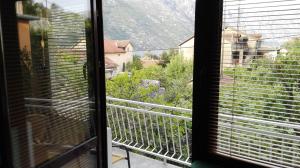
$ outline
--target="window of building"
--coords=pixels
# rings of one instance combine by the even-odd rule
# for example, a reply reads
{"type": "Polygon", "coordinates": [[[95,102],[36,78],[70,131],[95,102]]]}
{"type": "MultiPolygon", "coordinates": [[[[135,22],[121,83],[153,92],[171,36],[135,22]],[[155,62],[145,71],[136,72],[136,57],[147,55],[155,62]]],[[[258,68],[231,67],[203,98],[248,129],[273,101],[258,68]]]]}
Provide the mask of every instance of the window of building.
{"type": "Polygon", "coordinates": [[[238,51],[233,51],[232,54],[232,63],[234,64],[238,64],[239,62],[240,52],[238,51]]]}
{"type": "Polygon", "coordinates": [[[239,51],[233,51],[232,54],[232,59],[239,59],[240,53],[239,51]]]}

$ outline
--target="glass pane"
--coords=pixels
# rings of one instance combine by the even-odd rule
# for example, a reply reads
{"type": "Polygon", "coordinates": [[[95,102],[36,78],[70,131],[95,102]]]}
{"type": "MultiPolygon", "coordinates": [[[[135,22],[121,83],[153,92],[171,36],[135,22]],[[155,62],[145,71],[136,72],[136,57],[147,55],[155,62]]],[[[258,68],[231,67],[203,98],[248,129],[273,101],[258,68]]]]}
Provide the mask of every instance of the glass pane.
{"type": "Polygon", "coordinates": [[[223,17],[221,67],[221,74],[219,100],[218,130],[216,152],[220,154],[235,158],[239,158],[247,161],[265,165],[269,167],[299,167],[300,163],[300,131],[299,127],[300,119],[300,92],[299,88],[300,66],[299,52],[300,40],[299,42],[300,26],[299,13],[300,1],[276,0],[224,0],[223,17]]]}
{"type": "MultiPolygon", "coordinates": [[[[95,131],[93,118],[95,109],[93,100],[92,73],[90,64],[92,55],[91,44],[91,32],[90,9],[89,0],[77,0],[72,2],[65,0],[27,0],[27,1],[16,1],[17,24],[19,48],[14,48],[21,54],[6,59],[15,60],[15,65],[8,61],[7,72],[9,87],[8,94],[10,98],[9,107],[10,105],[11,134],[13,145],[14,164],[16,168],[31,167],[35,167],[58,156],[95,136],[95,131]]],[[[79,162],[81,167],[91,167],[79,162]]]]}
{"type": "MultiPolygon", "coordinates": [[[[191,132],[193,73],[194,43],[195,0],[103,0],[104,37],[105,51],[107,107],[107,121],[108,125],[111,129],[113,144],[124,145],[130,150],[131,160],[133,167],[164,167],[164,161],[167,166],[181,167],[190,165],[191,147],[191,132]]],[[[112,153],[126,156],[125,149],[113,148],[112,153]]],[[[112,164],[112,167],[125,167],[127,163],[125,161],[112,164]]]]}

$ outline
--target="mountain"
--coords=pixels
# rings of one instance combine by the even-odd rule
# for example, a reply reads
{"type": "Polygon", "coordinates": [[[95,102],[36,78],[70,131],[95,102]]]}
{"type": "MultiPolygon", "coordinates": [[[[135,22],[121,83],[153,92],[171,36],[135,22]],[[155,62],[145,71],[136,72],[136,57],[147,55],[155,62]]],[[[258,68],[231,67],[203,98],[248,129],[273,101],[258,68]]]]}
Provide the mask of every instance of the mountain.
{"type": "Polygon", "coordinates": [[[135,50],[152,50],[165,49],[177,47],[179,43],[193,35],[194,31],[195,0],[103,0],[103,10],[104,34],[105,38],[114,39],[129,39],[135,47],[135,50]]]}

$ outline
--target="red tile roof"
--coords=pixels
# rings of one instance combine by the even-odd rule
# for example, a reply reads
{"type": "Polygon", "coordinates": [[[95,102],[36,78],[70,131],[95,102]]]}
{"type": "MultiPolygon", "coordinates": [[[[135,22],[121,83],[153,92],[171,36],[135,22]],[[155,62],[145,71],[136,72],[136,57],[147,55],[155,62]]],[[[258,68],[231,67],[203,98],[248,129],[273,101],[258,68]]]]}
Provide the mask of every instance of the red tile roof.
{"type": "Polygon", "coordinates": [[[106,57],[105,58],[105,68],[110,69],[117,68],[118,64],[117,64],[112,60],[106,57]]]}
{"type": "Polygon", "coordinates": [[[117,43],[119,47],[123,47],[123,48],[127,47],[128,44],[129,46],[130,42],[129,40],[118,40],[117,43]]]}
{"type": "Polygon", "coordinates": [[[125,53],[126,51],[125,49],[130,42],[129,40],[106,40],[108,39],[104,40],[104,47],[105,53],[125,53]]]}

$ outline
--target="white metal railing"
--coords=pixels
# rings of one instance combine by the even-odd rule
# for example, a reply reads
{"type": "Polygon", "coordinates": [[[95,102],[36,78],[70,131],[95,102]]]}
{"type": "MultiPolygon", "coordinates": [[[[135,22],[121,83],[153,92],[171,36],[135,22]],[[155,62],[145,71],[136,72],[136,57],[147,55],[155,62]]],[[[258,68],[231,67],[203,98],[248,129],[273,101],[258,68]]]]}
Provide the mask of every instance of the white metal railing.
{"type": "Polygon", "coordinates": [[[120,99],[107,97],[107,117],[108,125],[112,130],[112,135],[113,143],[125,145],[126,147],[148,154],[152,155],[164,160],[168,160],[189,166],[191,165],[190,161],[192,121],[191,114],[192,110],[188,109],[167,106],[120,99]]]}
{"type": "MultiPolygon", "coordinates": [[[[191,130],[192,125],[191,110],[187,109],[161,105],[134,101],[107,97],[107,117],[108,125],[111,129],[112,133],[112,139],[113,143],[125,146],[138,152],[151,155],[165,161],[169,160],[183,165],[190,166],[191,148],[191,130]]],[[[56,114],[74,119],[84,119],[87,117],[85,116],[78,117],[78,110],[81,111],[91,110],[88,105],[93,103],[84,98],[77,100],[42,99],[36,98],[25,98],[25,106],[28,110],[29,114],[35,113],[56,112],[56,114]]],[[[87,115],[84,112],[83,115],[87,115]]]]}
{"type": "MultiPolygon", "coordinates": [[[[107,97],[107,122],[112,132],[112,139],[113,143],[125,146],[143,154],[151,155],[159,159],[172,161],[189,167],[191,164],[190,156],[191,158],[192,110],[155,104],[115,98],[107,97]]],[[[229,153],[239,156],[252,156],[253,150],[249,150],[251,146],[261,146],[257,156],[264,155],[268,155],[268,158],[279,157],[272,154],[272,151],[279,150],[289,153],[293,153],[293,164],[300,163],[299,160],[294,158],[299,158],[300,148],[300,141],[299,136],[285,134],[281,131],[276,129],[299,129],[299,125],[287,124],[282,122],[278,122],[239,116],[234,116],[227,114],[219,113],[218,149],[235,149],[229,153]],[[297,145],[293,148],[288,145],[292,142],[297,145]],[[233,120],[235,124],[231,124],[233,120]]],[[[73,119],[84,118],[86,117],[77,115],[78,110],[72,111],[75,109],[79,109],[83,111],[89,110],[89,104],[92,104],[86,98],[74,101],[66,100],[36,99],[32,98],[26,98],[26,106],[31,113],[35,113],[39,111],[45,111],[40,109],[51,109],[48,111],[63,111],[63,116],[71,117],[73,119]]],[[[284,152],[280,158],[282,160],[289,159],[284,152]]]]}

